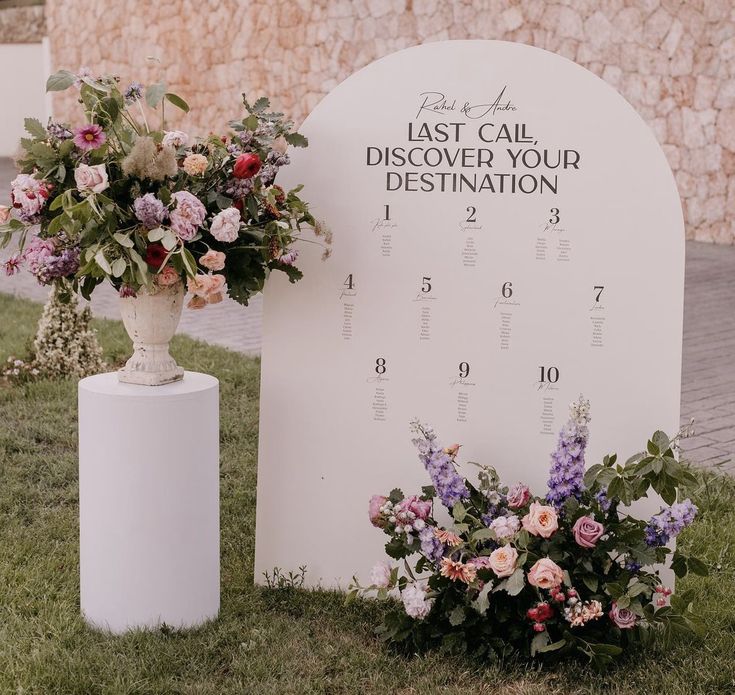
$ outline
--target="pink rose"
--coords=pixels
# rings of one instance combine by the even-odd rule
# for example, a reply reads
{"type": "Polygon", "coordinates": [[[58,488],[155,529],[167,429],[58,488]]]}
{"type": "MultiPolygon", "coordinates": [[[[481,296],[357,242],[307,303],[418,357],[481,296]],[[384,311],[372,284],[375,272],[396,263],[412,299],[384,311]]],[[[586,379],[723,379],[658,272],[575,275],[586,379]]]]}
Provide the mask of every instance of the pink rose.
{"type": "Polygon", "coordinates": [[[220,212],[214,217],[210,226],[210,232],[215,239],[222,242],[234,242],[238,237],[241,219],[240,211],[234,207],[230,207],[220,212]]]}
{"type": "Polygon", "coordinates": [[[11,208],[4,205],[0,205],[0,225],[5,224],[9,221],[11,214],[11,208]]]}
{"type": "Polygon", "coordinates": [[[544,589],[560,586],[563,580],[563,572],[559,566],[549,558],[542,558],[536,562],[528,572],[528,582],[533,586],[544,589]]]}
{"type": "Polygon", "coordinates": [[[387,502],[387,497],[379,495],[374,495],[370,498],[369,505],[369,518],[372,525],[381,528],[384,526],[384,521],[382,517],[381,507],[387,502]]]}
{"type": "Polygon", "coordinates": [[[616,626],[621,629],[631,629],[635,627],[637,620],[636,614],[628,608],[619,608],[617,603],[613,602],[609,613],[609,617],[616,626]]]}
{"type": "Polygon", "coordinates": [[[522,520],[523,528],[533,535],[548,538],[553,535],[558,528],[558,517],[554,508],[547,505],[542,505],[537,502],[533,502],[530,507],[529,513],[524,516],[522,520]]]}
{"type": "Polygon", "coordinates": [[[520,508],[526,505],[530,497],[530,492],[529,488],[521,483],[517,483],[510,488],[507,497],[507,501],[509,508],[514,509],[520,508]]]}
{"type": "Polygon", "coordinates": [[[493,572],[500,578],[509,577],[515,571],[518,558],[518,553],[514,547],[508,545],[499,547],[492,552],[489,557],[489,565],[493,572]]]}
{"type": "Polygon", "coordinates": [[[176,206],[170,213],[170,219],[171,227],[174,232],[181,240],[186,241],[193,239],[206,216],[206,210],[204,206],[198,198],[187,191],[177,191],[171,196],[176,202],[176,206]]]}
{"type": "Polygon", "coordinates": [[[396,513],[410,511],[419,519],[425,520],[430,515],[432,507],[432,502],[420,500],[419,497],[414,495],[403,499],[396,507],[396,513]]]}
{"type": "Polygon", "coordinates": [[[603,525],[592,518],[588,516],[581,516],[575,523],[573,527],[574,538],[578,545],[585,548],[594,548],[600,537],[604,534],[605,530],[603,525]]]}
{"type": "Polygon", "coordinates": [[[89,191],[95,193],[100,193],[109,187],[108,176],[104,164],[93,165],[79,164],[76,168],[74,174],[77,189],[81,192],[89,191]]]}
{"type": "Polygon", "coordinates": [[[221,252],[209,249],[199,260],[200,265],[212,271],[216,271],[224,269],[225,265],[225,254],[221,252]]]}

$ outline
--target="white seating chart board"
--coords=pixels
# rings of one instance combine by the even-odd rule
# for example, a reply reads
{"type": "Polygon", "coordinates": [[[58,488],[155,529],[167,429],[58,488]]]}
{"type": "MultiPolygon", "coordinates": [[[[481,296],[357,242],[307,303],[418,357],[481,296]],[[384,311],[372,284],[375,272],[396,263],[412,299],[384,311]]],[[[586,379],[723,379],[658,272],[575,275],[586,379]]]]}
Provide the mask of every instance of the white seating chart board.
{"type": "Polygon", "coordinates": [[[281,172],[281,185],[305,184],[303,195],[334,233],[333,256],[323,263],[319,246],[301,241],[299,263],[306,276],[297,286],[272,275],[265,293],[256,541],[256,582],[275,567],[290,571],[306,564],[308,585],[346,588],[354,573],[365,582],[371,565],[384,558],[385,535],[368,523],[368,498],[400,486],[409,495],[431,483],[410,440],[409,422],[416,417],[433,425],[445,445],[460,442],[460,472],[473,477],[472,460],[494,465],[508,485],[522,479],[537,494],[545,494],[550,456],[571,403],[581,391],[592,403],[588,466],[616,450],[623,459],[643,448],[648,437],[658,428],[674,433],[679,424],[684,258],[684,228],[678,192],[664,155],[647,125],[614,89],[588,71],[563,57],[525,45],[493,41],[451,41],[421,45],[380,59],[347,79],[319,104],[300,129],[311,141],[307,150],[291,150],[292,164],[281,172]]]}

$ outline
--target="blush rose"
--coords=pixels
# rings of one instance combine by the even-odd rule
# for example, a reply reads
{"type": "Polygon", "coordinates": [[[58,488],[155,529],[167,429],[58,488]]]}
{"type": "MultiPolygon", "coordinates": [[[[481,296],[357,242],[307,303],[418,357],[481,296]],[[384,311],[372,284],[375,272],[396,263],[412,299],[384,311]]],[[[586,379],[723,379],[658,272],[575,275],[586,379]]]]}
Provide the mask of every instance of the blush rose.
{"type": "Polygon", "coordinates": [[[548,538],[554,534],[558,528],[558,516],[556,511],[553,507],[546,505],[542,505],[537,502],[533,502],[530,507],[529,512],[523,517],[522,522],[523,528],[533,535],[548,538]]]}
{"type": "Polygon", "coordinates": [[[572,530],[576,543],[582,547],[587,548],[594,548],[597,542],[605,531],[604,526],[589,516],[581,516],[575,523],[572,530]]]}
{"type": "Polygon", "coordinates": [[[543,589],[548,589],[561,585],[563,580],[563,572],[559,566],[549,558],[540,558],[531,568],[528,573],[528,580],[530,585],[543,589]]]}
{"type": "Polygon", "coordinates": [[[493,551],[489,557],[489,565],[493,572],[500,578],[509,577],[515,571],[518,558],[518,552],[513,546],[501,546],[493,551]]]}

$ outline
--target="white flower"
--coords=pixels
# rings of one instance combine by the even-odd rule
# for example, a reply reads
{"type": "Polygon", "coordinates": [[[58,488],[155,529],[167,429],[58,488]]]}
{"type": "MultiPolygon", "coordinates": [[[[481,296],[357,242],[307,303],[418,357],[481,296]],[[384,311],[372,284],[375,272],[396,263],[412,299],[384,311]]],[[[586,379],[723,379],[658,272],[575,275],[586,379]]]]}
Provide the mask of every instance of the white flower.
{"type": "Polygon", "coordinates": [[[161,142],[164,146],[168,146],[176,148],[185,146],[189,143],[189,138],[188,134],[182,131],[175,130],[173,131],[166,131],[161,142]]]}
{"type": "Polygon", "coordinates": [[[383,561],[376,564],[372,569],[370,575],[370,580],[371,584],[380,588],[384,588],[388,587],[390,583],[391,569],[390,565],[387,562],[383,561]]]}
{"type": "Polygon", "coordinates": [[[14,206],[22,211],[22,213],[29,217],[37,214],[45,203],[48,193],[44,182],[36,179],[34,175],[20,174],[11,182],[11,194],[14,206]]]}
{"type": "Polygon", "coordinates": [[[419,581],[408,585],[401,594],[402,599],[406,613],[411,617],[415,618],[422,619],[429,613],[433,604],[433,599],[429,600],[426,599],[426,581],[419,581]]]}
{"type": "Polygon", "coordinates": [[[498,517],[491,522],[489,527],[494,531],[498,539],[503,539],[512,537],[520,530],[520,521],[517,516],[510,515],[512,516],[502,516],[498,517]]]}
{"type": "Polygon", "coordinates": [[[77,188],[80,192],[89,191],[96,193],[100,193],[109,187],[108,176],[104,164],[93,165],[79,164],[75,170],[74,175],[77,188]]]}
{"type": "Polygon", "coordinates": [[[234,207],[230,207],[220,212],[214,217],[210,227],[210,232],[215,239],[222,242],[232,242],[236,240],[238,236],[240,225],[240,211],[234,207]]]}

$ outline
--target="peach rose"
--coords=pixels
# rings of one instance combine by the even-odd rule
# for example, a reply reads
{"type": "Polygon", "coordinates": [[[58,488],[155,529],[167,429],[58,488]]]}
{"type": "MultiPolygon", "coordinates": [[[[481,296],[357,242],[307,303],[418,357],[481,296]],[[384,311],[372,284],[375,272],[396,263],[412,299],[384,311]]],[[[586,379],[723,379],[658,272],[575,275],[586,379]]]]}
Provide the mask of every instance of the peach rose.
{"type": "Polygon", "coordinates": [[[157,284],[164,287],[175,285],[180,279],[179,273],[174,270],[171,266],[167,266],[155,276],[157,284]]]}
{"type": "Polygon", "coordinates": [[[221,252],[209,249],[199,260],[200,265],[209,270],[215,271],[224,269],[225,265],[225,254],[221,252]]]}
{"type": "Polygon", "coordinates": [[[554,508],[547,505],[542,505],[537,502],[533,502],[530,506],[529,512],[523,517],[522,522],[523,528],[533,535],[548,538],[553,535],[558,528],[558,517],[554,508]]]}
{"type": "Polygon", "coordinates": [[[508,545],[499,547],[492,552],[489,557],[489,565],[493,572],[500,578],[507,577],[513,574],[516,568],[516,563],[518,559],[518,551],[513,547],[508,545]]]}
{"type": "Polygon", "coordinates": [[[528,580],[530,585],[545,589],[560,586],[563,580],[563,572],[561,568],[549,558],[542,558],[536,562],[528,572],[528,580]]]}
{"type": "Polygon", "coordinates": [[[187,308],[192,309],[200,309],[205,307],[208,301],[203,297],[198,296],[194,294],[187,304],[187,308]]]}

